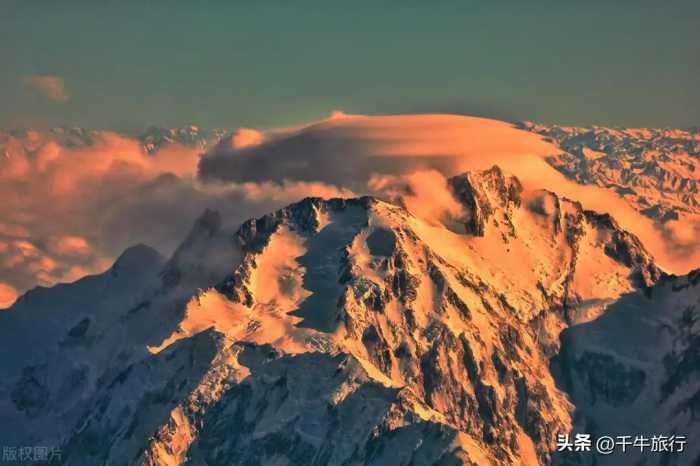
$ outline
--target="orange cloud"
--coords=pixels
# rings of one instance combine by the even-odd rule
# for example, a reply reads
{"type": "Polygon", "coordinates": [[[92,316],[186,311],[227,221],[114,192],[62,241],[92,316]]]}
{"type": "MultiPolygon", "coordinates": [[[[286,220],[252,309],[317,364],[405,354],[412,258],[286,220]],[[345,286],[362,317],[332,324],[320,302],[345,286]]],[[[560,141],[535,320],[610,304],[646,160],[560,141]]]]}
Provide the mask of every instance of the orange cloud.
{"type": "Polygon", "coordinates": [[[92,253],[92,249],[87,240],[79,236],[61,236],[49,239],[48,246],[49,251],[55,255],[69,257],[84,257],[88,256],[92,253]]]}
{"type": "Polygon", "coordinates": [[[231,139],[232,144],[232,148],[236,149],[240,149],[257,145],[261,143],[264,139],[264,134],[261,132],[254,129],[248,128],[240,128],[235,131],[231,139]]]}
{"type": "MultiPolygon", "coordinates": [[[[3,169],[0,173],[0,219],[0,280],[20,293],[38,284],[45,285],[78,278],[86,273],[101,272],[119,252],[132,243],[151,239],[141,233],[147,220],[132,212],[154,200],[155,191],[144,193],[144,189],[165,173],[173,173],[181,177],[192,179],[198,159],[197,151],[178,145],[170,145],[153,155],[147,154],[138,141],[108,132],[98,132],[91,144],[69,147],[30,132],[23,141],[11,140],[4,145],[3,169]],[[114,234],[115,224],[131,224],[138,235],[124,238],[114,234]]],[[[171,212],[181,207],[171,190],[155,201],[161,205],[171,204],[171,212]]],[[[185,213],[192,216],[183,223],[188,223],[207,206],[201,203],[185,213]]],[[[173,227],[166,214],[159,217],[152,215],[144,216],[164,223],[162,228],[173,227]]],[[[170,235],[184,234],[184,228],[170,235]]]]}
{"type": "MultiPolygon", "coordinates": [[[[3,141],[5,155],[0,176],[0,280],[20,293],[34,286],[74,280],[86,274],[101,272],[128,246],[144,242],[167,254],[171,253],[184,237],[195,219],[207,208],[220,210],[232,228],[251,217],[258,216],[307,196],[352,196],[353,192],[320,182],[244,183],[206,184],[197,179],[196,172],[200,154],[198,150],[173,143],[151,153],[145,151],[140,141],[109,132],[102,131],[90,134],[91,143],[70,147],[60,144],[42,134],[29,132],[24,139],[3,141]]],[[[242,145],[250,146],[256,140],[253,133],[239,132],[248,138],[242,145]]]]}
{"type": "Polygon", "coordinates": [[[464,210],[462,205],[457,202],[448,186],[447,179],[442,173],[432,170],[413,172],[402,176],[386,175],[376,175],[370,178],[368,186],[372,192],[385,196],[402,205],[415,215],[434,224],[449,224],[455,220],[464,217],[464,210]]]}
{"type": "Polygon", "coordinates": [[[368,117],[336,113],[333,117],[307,125],[263,133],[243,128],[202,157],[197,150],[172,143],[149,155],[138,141],[110,132],[94,133],[91,144],[70,148],[29,132],[23,141],[9,140],[4,143],[5,156],[0,176],[0,280],[18,294],[38,284],[53,284],[104,270],[123,249],[135,243],[147,243],[167,255],[174,250],[199,215],[207,208],[221,211],[230,229],[242,222],[308,196],[339,197],[374,194],[399,200],[417,215],[434,222],[445,222],[463,213],[447,188],[446,177],[468,170],[488,168],[495,164],[520,178],[527,189],[545,188],[581,202],[588,208],[613,214],[624,227],[637,234],[667,270],[682,272],[700,264],[700,255],[693,241],[694,228],[670,223],[667,231],[658,231],[650,220],[634,211],[620,198],[604,189],[572,183],[543,160],[559,150],[532,133],[518,130],[508,123],[478,118],[447,115],[427,115],[368,117]]]}
{"type": "MultiPolygon", "coordinates": [[[[677,238],[687,239],[688,233],[675,228],[674,236],[657,228],[652,221],[632,209],[623,199],[611,192],[598,187],[579,185],[568,180],[545,161],[545,157],[556,154],[561,150],[534,134],[517,129],[508,123],[489,119],[451,115],[365,116],[338,114],[330,118],[305,126],[271,134],[260,144],[242,149],[218,147],[203,156],[198,167],[201,179],[236,182],[276,182],[289,181],[320,182],[352,190],[359,193],[377,191],[383,180],[384,188],[396,189],[396,177],[402,177],[404,184],[429,199],[439,194],[444,183],[435,178],[435,171],[445,177],[471,170],[488,168],[495,164],[518,177],[528,189],[548,189],[566,197],[581,201],[586,208],[612,214],[624,227],[638,236],[666,270],[681,273],[700,264],[700,252],[696,249],[679,255],[677,238]],[[428,171],[434,175],[411,175],[428,171]]],[[[420,202],[414,202],[413,209],[420,210],[420,202]]],[[[450,201],[441,196],[441,201],[447,205],[450,201]]]]}
{"type": "Polygon", "coordinates": [[[254,201],[261,201],[266,200],[289,203],[295,202],[305,197],[316,197],[329,198],[338,197],[345,198],[357,196],[356,194],[349,190],[318,182],[296,182],[284,181],[281,183],[265,182],[261,183],[254,183],[250,182],[237,185],[231,185],[228,189],[235,190],[239,190],[246,199],[254,201]]]}
{"type": "Polygon", "coordinates": [[[10,285],[6,283],[0,282],[0,310],[7,308],[13,304],[17,297],[17,290],[10,285]]]}
{"type": "Polygon", "coordinates": [[[24,227],[19,225],[6,223],[0,223],[0,237],[21,238],[27,238],[31,233],[24,227]]]}
{"type": "Polygon", "coordinates": [[[47,99],[58,102],[68,101],[69,97],[63,78],[53,75],[31,75],[33,76],[28,76],[23,79],[25,86],[38,93],[47,99]]]}

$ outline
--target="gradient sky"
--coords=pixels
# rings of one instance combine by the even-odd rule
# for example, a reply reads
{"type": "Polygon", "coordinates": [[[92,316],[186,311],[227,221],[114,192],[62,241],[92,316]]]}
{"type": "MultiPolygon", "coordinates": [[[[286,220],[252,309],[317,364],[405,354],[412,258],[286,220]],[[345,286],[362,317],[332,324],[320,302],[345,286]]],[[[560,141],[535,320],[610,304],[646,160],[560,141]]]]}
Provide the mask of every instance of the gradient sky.
{"type": "Polygon", "coordinates": [[[696,0],[668,1],[627,0],[541,1],[319,1],[252,1],[0,0],[0,127],[71,125],[132,131],[150,125],[176,126],[192,123],[208,127],[252,126],[264,129],[318,118],[335,109],[370,114],[445,112],[573,124],[688,127],[700,124],[700,3],[696,0]],[[36,91],[32,75],[62,78],[65,94],[53,99],[36,91]]]}

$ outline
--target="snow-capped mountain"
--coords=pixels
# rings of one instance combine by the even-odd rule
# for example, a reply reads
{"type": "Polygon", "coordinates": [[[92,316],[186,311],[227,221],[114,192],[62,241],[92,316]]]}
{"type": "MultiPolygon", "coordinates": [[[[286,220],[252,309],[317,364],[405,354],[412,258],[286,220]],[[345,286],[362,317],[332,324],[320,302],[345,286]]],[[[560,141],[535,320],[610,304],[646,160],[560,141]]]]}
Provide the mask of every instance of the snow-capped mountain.
{"type": "MultiPolygon", "coordinates": [[[[621,229],[613,217],[585,210],[580,204],[547,191],[526,191],[518,180],[495,167],[450,178],[450,186],[464,213],[446,224],[424,221],[402,206],[372,197],[324,200],[312,197],[227,231],[219,213],[207,211],[168,262],[145,245],[129,249],[108,272],[67,285],[30,291],[0,317],[0,338],[4,362],[0,367],[0,436],[9,445],[58,445],[64,464],[329,465],[431,465],[638,464],[635,455],[558,454],[555,449],[556,434],[583,431],[599,435],[658,433],[699,437],[696,307],[700,298],[697,273],[681,278],[662,273],[637,237],[621,229]]],[[[683,454],[655,455],[646,464],[683,465],[699,460],[700,445],[690,442],[683,454]]]]}
{"type": "Polygon", "coordinates": [[[27,129],[0,130],[0,153],[5,157],[10,157],[17,152],[28,153],[34,152],[49,142],[54,142],[62,146],[73,148],[85,147],[91,145],[99,135],[100,131],[76,127],[70,128],[58,127],[46,131],[27,129]]]}
{"type": "Polygon", "coordinates": [[[594,127],[589,128],[548,125],[525,122],[518,127],[543,135],[563,149],[562,153],[549,157],[548,162],[568,177],[582,184],[593,184],[615,191],[641,213],[661,223],[671,220],[698,220],[700,216],[700,132],[696,130],[660,129],[637,129],[594,127]]]}
{"type": "Polygon", "coordinates": [[[157,151],[164,145],[175,143],[199,149],[203,151],[219,142],[228,132],[220,129],[209,130],[205,130],[193,125],[189,125],[178,128],[165,128],[153,126],[148,128],[137,137],[143,144],[145,150],[149,153],[153,153],[157,151]]]}
{"type": "MultiPolygon", "coordinates": [[[[23,129],[5,130],[0,130],[0,154],[9,157],[18,152],[27,153],[32,153],[49,143],[55,143],[62,147],[73,149],[92,146],[110,131],[90,129],[78,127],[57,127],[46,130],[23,129]]],[[[137,135],[122,134],[123,137],[132,138],[140,143],[144,152],[152,155],[167,145],[177,144],[204,151],[217,143],[227,134],[226,130],[218,129],[206,130],[193,125],[189,125],[177,128],[166,128],[155,126],[150,126],[137,135]]]]}

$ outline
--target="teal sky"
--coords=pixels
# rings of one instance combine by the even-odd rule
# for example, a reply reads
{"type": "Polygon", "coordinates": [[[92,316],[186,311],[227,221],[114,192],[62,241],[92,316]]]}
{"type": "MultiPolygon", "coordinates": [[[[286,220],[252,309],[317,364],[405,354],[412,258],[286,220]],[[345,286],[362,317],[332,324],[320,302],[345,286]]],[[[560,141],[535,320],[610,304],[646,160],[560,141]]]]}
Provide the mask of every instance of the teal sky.
{"type": "Polygon", "coordinates": [[[700,4],[697,0],[669,1],[626,0],[494,1],[253,1],[0,0],[0,127],[72,125],[133,130],[152,124],[170,126],[192,123],[208,127],[274,127],[317,118],[335,109],[366,114],[445,112],[574,124],[689,127],[700,124],[700,4]],[[53,101],[27,87],[26,78],[37,74],[62,78],[68,100],[53,101]]]}

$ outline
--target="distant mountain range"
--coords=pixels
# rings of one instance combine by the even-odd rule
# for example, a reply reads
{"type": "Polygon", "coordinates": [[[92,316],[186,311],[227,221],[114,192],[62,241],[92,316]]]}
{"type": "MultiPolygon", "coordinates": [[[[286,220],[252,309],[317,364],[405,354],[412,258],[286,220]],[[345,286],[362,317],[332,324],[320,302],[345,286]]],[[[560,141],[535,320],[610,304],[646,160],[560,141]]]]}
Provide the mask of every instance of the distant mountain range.
{"type": "MultiPolygon", "coordinates": [[[[44,131],[30,129],[0,130],[0,150],[5,151],[5,155],[9,155],[9,150],[14,146],[29,150],[34,149],[49,141],[71,148],[83,147],[92,145],[100,135],[105,133],[105,130],[96,130],[77,127],[59,127],[44,131]]],[[[143,145],[143,149],[149,153],[154,153],[164,146],[170,144],[179,144],[204,150],[212,144],[218,142],[228,131],[219,129],[205,130],[193,125],[189,125],[178,128],[165,128],[153,126],[149,127],[137,135],[124,133],[120,135],[139,140],[143,145]]]]}
{"type": "MultiPolygon", "coordinates": [[[[700,220],[700,130],[694,127],[687,130],[652,128],[635,129],[602,127],[576,127],[520,122],[515,127],[539,134],[562,149],[562,153],[553,155],[546,160],[564,175],[581,184],[593,184],[615,192],[641,213],[661,223],[671,220],[700,220]]],[[[123,134],[127,137],[135,137],[143,146],[144,151],[151,154],[170,144],[178,144],[206,151],[234,130],[223,129],[203,129],[193,125],[176,128],[149,127],[136,136],[123,134]]],[[[103,131],[81,128],[59,128],[46,131],[24,130],[0,130],[0,152],[9,155],[13,146],[29,151],[50,140],[70,148],[92,145],[103,131]]]]}
{"type": "Polygon", "coordinates": [[[582,128],[552,125],[548,126],[525,122],[517,126],[546,137],[563,149],[563,153],[549,158],[548,162],[568,177],[582,184],[594,184],[614,191],[626,200],[641,213],[661,223],[671,220],[700,218],[700,132],[696,130],[652,129],[623,129],[599,127],[582,128]]]}

